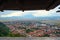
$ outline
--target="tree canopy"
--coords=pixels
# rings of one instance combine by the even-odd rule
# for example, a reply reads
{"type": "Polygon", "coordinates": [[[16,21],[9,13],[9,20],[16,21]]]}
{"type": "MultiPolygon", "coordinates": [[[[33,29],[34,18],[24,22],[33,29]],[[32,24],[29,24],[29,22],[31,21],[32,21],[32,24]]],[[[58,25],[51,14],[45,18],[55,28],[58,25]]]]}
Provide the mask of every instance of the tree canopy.
{"type": "Polygon", "coordinates": [[[10,31],[8,27],[4,24],[1,22],[0,23],[0,36],[7,36],[8,35],[10,31]]]}

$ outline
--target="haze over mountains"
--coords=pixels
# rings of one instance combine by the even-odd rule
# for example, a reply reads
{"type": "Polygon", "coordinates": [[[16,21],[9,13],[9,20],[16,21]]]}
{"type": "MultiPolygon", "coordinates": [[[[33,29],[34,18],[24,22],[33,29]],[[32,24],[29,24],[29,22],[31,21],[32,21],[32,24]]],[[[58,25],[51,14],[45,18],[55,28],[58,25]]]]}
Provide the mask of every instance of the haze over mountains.
{"type": "Polygon", "coordinates": [[[44,17],[36,17],[32,15],[26,15],[28,16],[24,16],[20,17],[22,16],[19,16],[15,17],[17,16],[9,17],[0,17],[0,20],[5,21],[11,21],[15,20],[13,21],[18,20],[60,20],[60,16],[56,16],[44,17]]]}

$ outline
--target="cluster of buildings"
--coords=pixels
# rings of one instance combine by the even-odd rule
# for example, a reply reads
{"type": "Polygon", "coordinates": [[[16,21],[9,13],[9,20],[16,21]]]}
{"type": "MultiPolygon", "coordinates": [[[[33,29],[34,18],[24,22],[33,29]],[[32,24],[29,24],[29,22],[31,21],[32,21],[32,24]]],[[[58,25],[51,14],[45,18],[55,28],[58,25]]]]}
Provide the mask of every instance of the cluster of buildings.
{"type": "Polygon", "coordinates": [[[16,21],[12,22],[4,22],[5,25],[10,28],[10,32],[14,34],[16,34],[25,35],[26,33],[25,29],[26,29],[24,25],[23,25],[19,22],[14,22],[16,21]]]}
{"type": "Polygon", "coordinates": [[[51,23],[49,24],[37,22],[23,22],[25,21],[21,22],[20,21],[18,22],[14,22],[16,21],[12,22],[7,22],[3,23],[5,24],[9,27],[11,32],[15,34],[19,33],[24,35],[24,34],[30,37],[46,37],[44,36],[49,37],[60,37],[60,27],[57,25],[51,23]],[[27,29],[33,30],[27,33],[26,32],[27,29]]]}
{"type": "Polygon", "coordinates": [[[49,24],[43,23],[37,24],[39,23],[35,24],[36,25],[32,26],[32,28],[30,26],[30,29],[33,29],[35,28],[35,30],[26,34],[30,35],[28,36],[39,37],[45,37],[43,36],[48,37],[58,37],[56,36],[60,37],[60,27],[54,24],[49,24]],[[37,28],[37,29],[36,30],[36,28],[37,28]]]}

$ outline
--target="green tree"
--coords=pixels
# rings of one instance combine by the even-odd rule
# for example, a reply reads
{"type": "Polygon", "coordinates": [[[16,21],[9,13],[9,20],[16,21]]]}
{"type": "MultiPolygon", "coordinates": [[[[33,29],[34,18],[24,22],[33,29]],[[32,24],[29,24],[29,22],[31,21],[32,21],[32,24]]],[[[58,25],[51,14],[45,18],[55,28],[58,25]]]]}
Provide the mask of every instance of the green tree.
{"type": "Polygon", "coordinates": [[[46,34],[42,37],[50,37],[48,36],[50,35],[46,34]]]}
{"type": "Polygon", "coordinates": [[[26,33],[32,32],[34,31],[30,29],[26,29],[26,33]]]}
{"type": "Polygon", "coordinates": [[[26,37],[26,34],[18,34],[20,33],[14,34],[10,32],[8,36],[9,37],[26,37]]]}
{"type": "Polygon", "coordinates": [[[4,24],[0,22],[0,35],[1,37],[6,36],[8,35],[10,31],[8,27],[4,24]]]}

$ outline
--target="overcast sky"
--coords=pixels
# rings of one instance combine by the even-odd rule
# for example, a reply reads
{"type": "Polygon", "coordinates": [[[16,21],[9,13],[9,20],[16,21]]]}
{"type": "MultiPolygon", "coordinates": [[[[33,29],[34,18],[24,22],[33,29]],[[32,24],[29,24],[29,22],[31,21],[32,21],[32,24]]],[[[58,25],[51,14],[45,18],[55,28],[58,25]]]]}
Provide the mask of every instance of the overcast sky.
{"type": "Polygon", "coordinates": [[[23,16],[26,15],[26,16],[31,14],[32,15],[36,17],[39,17],[44,16],[42,17],[49,16],[60,16],[60,13],[56,13],[56,11],[60,9],[58,9],[60,6],[60,5],[58,6],[57,7],[53,9],[48,11],[44,10],[38,10],[30,11],[26,11],[24,12],[20,11],[8,10],[4,10],[4,12],[0,12],[0,17],[10,17],[17,16],[15,17],[19,16],[23,16]]]}

